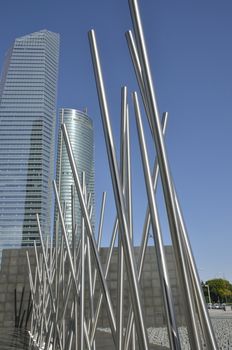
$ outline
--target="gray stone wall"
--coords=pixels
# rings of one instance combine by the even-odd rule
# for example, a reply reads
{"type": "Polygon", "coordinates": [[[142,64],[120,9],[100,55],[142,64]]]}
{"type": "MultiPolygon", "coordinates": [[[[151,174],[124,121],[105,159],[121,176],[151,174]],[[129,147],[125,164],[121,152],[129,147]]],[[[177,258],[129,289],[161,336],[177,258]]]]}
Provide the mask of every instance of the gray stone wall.
{"type": "MultiPolygon", "coordinates": [[[[17,309],[19,309],[20,299],[23,287],[25,287],[23,310],[26,310],[29,296],[29,289],[28,270],[26,258],[26,250],[28,250],[33,271],[35,267],[35,262],[34,249],[23,249],[15,249],[3,251],[2,262],[0,274],[0,327],[10,327],[14,326],[15,318],[14,294],[15,288],[17,291],[17,309]]],[[[147,247],[145,263],[141,282],[142,298],[144,308],[145,320],[147,327],[162,326],[165,324],[165,319],[156,258],[155,247],[147,247]]],[[[171,245],[165,247],[166,256],[169,272],[170,282],[173,294],[175,308],[178,324],[182,325],[184,322],[182,315],[182,309],[183,305],[178,284],[176,272],[176,266],[171,245]]],[[[107,280],[114,308],[116,307],[117,289],[117,250],[115,247],[112,259],[111,266],[107,280]]],[[[128,282],[125,275],[124,302],[124,316],[126,322],[130,305],[130,298],[128,290],[128,282]]],[[[106,309],[103,304],[102,310],[100,316],[98,325],[101,327],[109,327],[106,309]]],[[[108,248],[102,248],[100,255],[103,266],[105,265],[108,248]]],[[[135,251],[136,259],[140,250],[136,246],[135,251]]],[[[96,294],[99,295],[99,285],[97,282],[96,294]]],[[[87,287],[86,288],[86,295],[88,294],[87,287]]],[[[89,312],[88,307],[86,312],[89,312]]]]}
{"type": "MultiPolygon", "coordinates": [[[[0,327],[10,327],[14,326],[15,322],[15,290],[16,288],[17,310],[19,310],[21,297],[23,288],[25,287],[24,297],[24,301],[22,305],[22,310],[26,310],[30,291],[29,284],[27,263],[26,256],[26,249],[11,249],[9,250],[3,250],[1,267],[0,276],[0,327]]],[[[33,266],[35,266],[35,258],[33,249],[29,249],[30,260],[33,266]]]]}

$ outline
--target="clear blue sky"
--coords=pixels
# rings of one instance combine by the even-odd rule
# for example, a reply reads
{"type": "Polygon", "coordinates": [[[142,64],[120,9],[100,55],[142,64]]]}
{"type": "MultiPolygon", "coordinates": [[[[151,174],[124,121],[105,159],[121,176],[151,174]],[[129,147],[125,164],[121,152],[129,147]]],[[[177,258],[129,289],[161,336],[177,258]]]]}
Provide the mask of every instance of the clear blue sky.
{"type": "MultiPolygon", "coordinates": [[[[157,95],[160,112],[166,111],[170,113],[167,136],[167,147],[172,174],[175,181],[193,249],[202,280],[217,277],[224,277],[232,281],[232,207],[231,203],[232,193],[231,183],[232,175],[231,157],[232,141],[232,4],[231,0],[150,0],[141,2],[141,11],[157,95]]],[[[3,0],[1,4],[0,21],[0,64],[1,68],[5,53],[15,38],[44,28],[60,33],[61,39],[60,64],[58,95],[58,107],[83,108],[87,106],[95,126],[96,200],[100,203],[102,190],[108,191],[107,217],[104,228],[104,244],[108,242],[115,213],[109,176],[107,162],[98,103],[90,56],[87,32],[90,28],[95,28],[101,56],[115,139],[119,137],[120,87],[125,84],[133,92],[137,87],[124,36],[125,30],[132,29],[127,0],[39,0],[3,0]]],[[[136,193],[134,197],[134,222],[135,242],[139,243],[146,204],[146,199],[137,141],[133,112],[131,108],[133,155],[133,186],[136,193]]],[[[165,244],[169,242],[161,195],[157,194],[160,204],[160,215],[164,232],[165,244]]],[[[149,132],[146,133],[152,160],[153,155],[149,132]]]]}

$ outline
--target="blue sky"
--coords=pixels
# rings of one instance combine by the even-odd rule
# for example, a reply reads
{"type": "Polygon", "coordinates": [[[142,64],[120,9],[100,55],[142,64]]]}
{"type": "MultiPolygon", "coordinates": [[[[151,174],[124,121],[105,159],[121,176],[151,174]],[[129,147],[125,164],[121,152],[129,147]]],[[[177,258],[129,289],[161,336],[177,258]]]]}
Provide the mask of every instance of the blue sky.
{"type": "MultiPolygon", "coordinates": [[[[180,200],[200,275],[203,280],[216,277],[224,277],[232,281],[231,256],[232,243],[231,186],[232,173],[231,158],[232,142],[231,138],[232,126],[232,4],[231,0],[150,0],[141,2],[141,11],[160,112],[169,111],[169,118],[166,142],[171,170],[180,200]]],[[[95,130],[96,200],[101,202],[101,193],[106,190],[108,194],[106,216],[104,228],[104,244],[108,243],[115,214],[100,115],[90,55],[87,33],[89,29],[94,28],[97,36],[115,139],[119,137],[120,117],[120,87],[127,84],[129,91],[138,90],[124,35],[125,31],[132,28],[127,1],[117,0],[61,0],[7,0],[1,2],[0,23],[0,66],[2,67],[5,53],[15,38],[44,28],[60,33],[61,39],[60,64],[57,108],[64,107],[82,109],[86,107],[94,122],[95,130]]],[[[134,226],[135,242],[139,244],[146,205],[146,198],[133,111],[131,107],[131,125],[134,202],[134,226]]],[[[160,186],[157,197],[160,207],[160,212],[165,244],[170,242],[160,186]]],[[[145,125],[151,163],[155,155],[148,128],[145,125]]],[[[98,218],[99,210],[98,206],[96,212],[98,218]]]]}

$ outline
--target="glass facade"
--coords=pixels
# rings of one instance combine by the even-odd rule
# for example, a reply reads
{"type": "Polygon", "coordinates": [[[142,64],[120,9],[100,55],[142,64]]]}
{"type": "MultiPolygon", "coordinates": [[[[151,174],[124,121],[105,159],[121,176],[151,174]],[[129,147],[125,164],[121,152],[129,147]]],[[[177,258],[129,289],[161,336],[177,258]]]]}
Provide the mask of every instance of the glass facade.
{"type": "Polygon", "coordinates": [[[56,98],[59,52],[59,35],[46,30],[42,30],[16,39],[12,47],[7,53],[0,83],[0,249],[33,245],[34,240],[38,241],[38,230],[36,222],[36,212],[40,217],[42,231],[44,235],[50,234],[50,230],[52,195],[52,186],[51,182],[54,176],[54,144],[56,120],[56,98]]]}
{"type": "MultiPolygon", "coordinates": [[[[91,203],[93,210],[92,219],[93,231],[94,229],[94,146],[93,125],[92,121],[85,112],[73,109],[60,109],[60,117],[61,123],[65,123],[70,139],[80,179],[82,179],[82,173],[85,172],[85,178],[87,193],[91,193],[91,203]]],[[[56,172],[57,176],[57,186],[59,190],[61,203],[64,205],[66,227],[69,239],[71,239],[72,233],[71,199],[71,187],[74,183],[71,168],[69,163],[67,151],[60,130],[59,137],[57,164],[57,168],[56,172]]],[[[74,197],[75,203],[75,219],[77,226],[77,235],[80,235],[81,223],[81,214],[80,207],[76,191],[74,197]]],[[[61,234],[61,230],[59,229],[59,235],[61,234]]],[[[57,220],[57,211],[56,213],[56,222],[57,220]]]]}

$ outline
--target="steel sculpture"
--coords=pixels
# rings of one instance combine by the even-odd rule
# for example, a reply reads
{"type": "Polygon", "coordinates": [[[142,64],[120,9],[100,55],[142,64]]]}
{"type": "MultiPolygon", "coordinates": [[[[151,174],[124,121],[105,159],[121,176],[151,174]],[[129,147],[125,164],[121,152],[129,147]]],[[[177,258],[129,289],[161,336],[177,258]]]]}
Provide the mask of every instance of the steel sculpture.
{"type": "Polygon", "coordinates": [[[106,197],[103,193],[97,238],[95,238],[91,223],[92,210],[90,196],[86,191],[85,174],[79,177],[68,133],[65,124],[61,125],[62,141],[65,145],[72,171],[74,183],[70,190],[72,207],[72,238],[68,240],[65,224],[65,203],[60,203],[59,190],[53,181],[57,209],[59,213],[54,240],[44,242],[38,214],[37,221],[41,247],[35,247],[36,267],[33,273],[28,253],[27,255],[31,292],[32,310],[30,334],[32,343],[38,348],[54,350],[70,350],[97,349],[96,335],[99,317],[103,302],[106,309],[113,343],[117,350],[138,349],[146,350],[150,348],[142,303],[141,281],[148,242],[149,230],[152,230],[153,235],[170,348],[174,350],[182,349],[179,335],[165,254],[156,198],[157,181],[160,174],[172,242],[177,268],[177,272],[183,294],[185,307],[184,311],[191,350],[201,350],[205,345],[208,350],[218,349],[214,334],[205,303],[197,270],[177,194],[170,172],[164,138],[168,114],[164,113],[161,122],[159,114],[145,42],[141,19],[137,0],[128,0],[135,36],[129,30],[126,34],[127,43],[155,148],[156,158],[152,174],[148,159],[141,112],[137,93],[133,91],[133,102],[146,189],[148,204],[145,217],[138,260],[135,259],[133,241],[130,136],[128,98],[127,87],[121,89],[121,116],[120,163],[117,162],[116,153],[105,89],[95,33],[92,29],[89,33],[90,47],[105,140],[116,209],[116,215],[105,265],[101,261],[100,254],[106,197]],[[108,277],[113,251],[118,236],[118,280],[116,309],[113,308],[109,287],[108,277]],[[124,290],[124,277],[126,271],[129,284],[130,305],[127,322],[123,314],[124,290]],[[77,227],[74,208],[75,192],[77,193],[82,213],[81,232],[77,232],[77,227]],[[60,239],[58,233],[59,225],[62,233],[60,239]],[[97,293],[97,282],[101,291],[97,293]]]}

